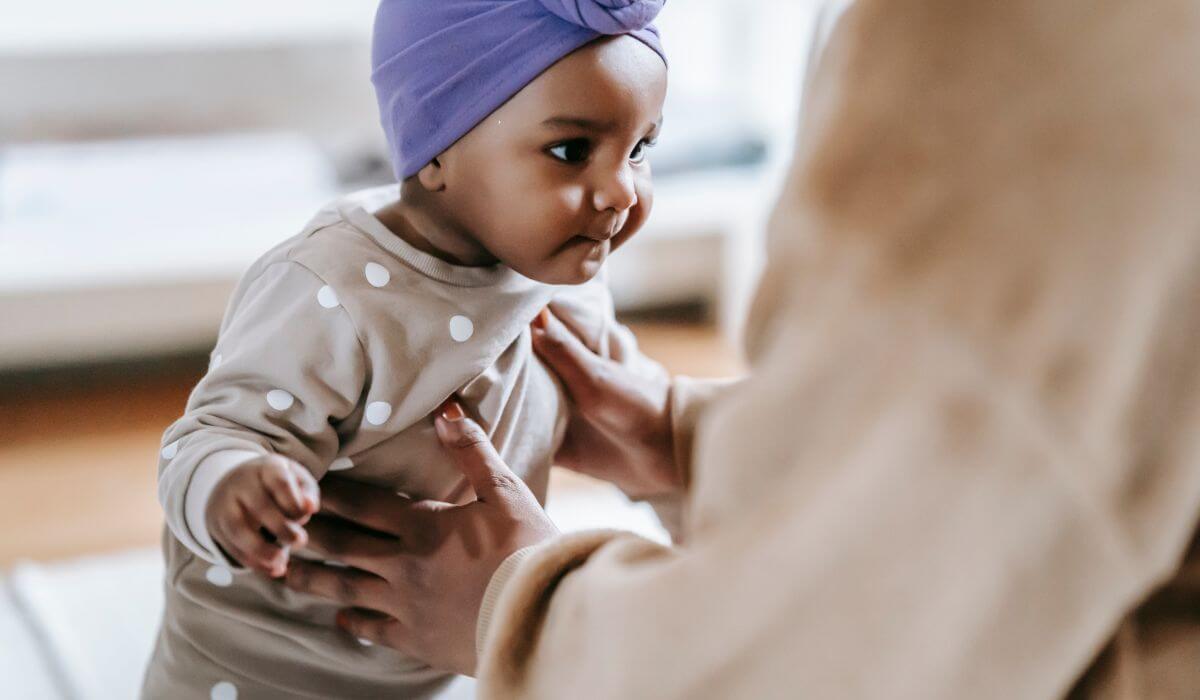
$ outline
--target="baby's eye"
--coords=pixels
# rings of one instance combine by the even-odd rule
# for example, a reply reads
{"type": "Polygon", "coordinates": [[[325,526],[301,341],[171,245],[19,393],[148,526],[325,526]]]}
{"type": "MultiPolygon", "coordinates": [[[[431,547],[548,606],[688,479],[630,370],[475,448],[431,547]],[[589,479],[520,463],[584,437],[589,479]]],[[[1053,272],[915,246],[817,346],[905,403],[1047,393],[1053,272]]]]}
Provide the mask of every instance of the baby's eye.
{"type": "Polygon", "coordinates": [[[573,139],[548,148],[548,152],[555,158],[566,163],[580,163],[586,161],[590,153],[590,143],[584,139],[573,139]]]}
{"type": "Polygon", "coordinates": [[[652,148],[658,142],[655,140],[650,140],[644,139],[639,142],[630,155],[630,160],[635,163],[640,163],[644,161],[646,149],[652,148]]]}

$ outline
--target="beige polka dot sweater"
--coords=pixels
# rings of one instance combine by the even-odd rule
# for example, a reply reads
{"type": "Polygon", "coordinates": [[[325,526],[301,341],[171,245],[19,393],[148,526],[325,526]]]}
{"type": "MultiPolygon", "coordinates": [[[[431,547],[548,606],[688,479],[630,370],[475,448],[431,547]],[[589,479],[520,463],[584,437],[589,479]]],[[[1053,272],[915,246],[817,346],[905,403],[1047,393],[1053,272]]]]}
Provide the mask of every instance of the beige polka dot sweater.
{"type": "Polygon", "coordinates": [[[147,697],[207,697],[222,691],[237,697],[314,697],[421,696],[442,686],[444,676],[386,649],[365,646],[334,628],[335,606],[287,590],[226,560],[205,528],[204,512],[211,490],[222,477],[245,460],[268,453],[284,454],[308,468],[318,479],[332,471],[422,497],[447,498],[461,488],[461,473],[449,463],[437,441],[429,415],[454,392],[479,419],[507,463],[543,498],[551,459],[566,424],[561,389],[531,351],[528,323],[552,299],[586,332],[593,347],[611,347],[613,356],[635,356],[632,335],[613,323],[608,289],[598,280],[576,287],[555,287],[534,282],[503,266],[472,268],[454,266],[409,246],[370,214],[399,196],[394,186],[357,193],[324,208],[301,232],[267,253],[250,268],[232,295],[208,372],[192,393],[183,416],[165,432],[160,462],[159,494],[167,522],[164,544],[167,567],[165,618],[143,691],[147,697]]]}

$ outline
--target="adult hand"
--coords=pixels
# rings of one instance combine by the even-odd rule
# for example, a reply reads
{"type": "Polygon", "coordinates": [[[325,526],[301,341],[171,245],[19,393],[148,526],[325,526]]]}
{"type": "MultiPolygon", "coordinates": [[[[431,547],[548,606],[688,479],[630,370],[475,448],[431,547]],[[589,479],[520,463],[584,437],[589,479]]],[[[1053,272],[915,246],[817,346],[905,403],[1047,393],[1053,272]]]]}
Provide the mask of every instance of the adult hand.
{"type": "Polygon", "coordinates": [[[526,485],[504,464],[479,424],[465,416],[457,402],[448,402],[435,420],[437,434],[477,495],[477,500],[463,506],[437,501],[413,501],[388,490],[333,477],[322,482],[322,512],[308,524],[309,547],[328,558],[342,561],[350,568],[337,568],[294,559],[285,580],[289,588],[334,600],[349,607],[338,614],[338,624],[357,637],[394,648],[433,667],[462,674],[473,674],[476,665],[475,636],[477,617],[487,585],[496,569],[513,552],[555,536],[558,532],[526,485]]]}
{"type": "Polygon", "coordinates": [[[561,380],[572,403],[565,440],[556,457],[556,464],[613,483],[634,499],[675,494],[684,488],[685,475],[680,472],[675,457],[669,405],[670,377],[662,367],[646,360],[647,371],[636,372],[628,366],[600,356],[593,352],[550,309],[542,311],[532,325],[533,348],[545,363],[561,380]]]}

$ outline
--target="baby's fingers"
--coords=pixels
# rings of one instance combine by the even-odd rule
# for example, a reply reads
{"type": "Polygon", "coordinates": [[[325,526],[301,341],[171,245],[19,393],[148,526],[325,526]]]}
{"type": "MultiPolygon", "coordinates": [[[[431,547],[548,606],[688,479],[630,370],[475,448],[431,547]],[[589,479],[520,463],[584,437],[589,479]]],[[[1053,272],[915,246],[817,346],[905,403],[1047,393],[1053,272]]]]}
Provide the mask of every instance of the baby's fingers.
{"type": "Polygon", "coordinates": [[[290,465],[293,474],[296,478],[303,497],[305,501],[306,512],[308,516],[314,515],[320,509],[320,490],[316,478],[304,466],[292,461],[290,465]]]}
{"type": "Polygon", "coordinates": [[[307,533],[299,523],[287,517],[281,510],[272,496],[264,490],[240,495],[239,501],[245,509],[247,519],[256,530],[259,526],[273,537],[279,545],[286,547],[304,547],[307,543],[307,533]]]}
{"type": "Polygon", "coordinates": [[[218,527],[218,534],[220,543],[232,557],[244,566],[273,577],[279,577],[286,573],[288,554],[282,547],[265,540],[259,531],[260,524],[243,508],[240,514],[230,522],[222,522],[218,527]]]}
{"type": "Polygon", "coordinates": [[[284,515],[291,519],[303,522],[318,509],[318,491],[315,480],[302,466],[282,456],[274,455],[265,462],[259,473],[264,486],[284,515]]]}

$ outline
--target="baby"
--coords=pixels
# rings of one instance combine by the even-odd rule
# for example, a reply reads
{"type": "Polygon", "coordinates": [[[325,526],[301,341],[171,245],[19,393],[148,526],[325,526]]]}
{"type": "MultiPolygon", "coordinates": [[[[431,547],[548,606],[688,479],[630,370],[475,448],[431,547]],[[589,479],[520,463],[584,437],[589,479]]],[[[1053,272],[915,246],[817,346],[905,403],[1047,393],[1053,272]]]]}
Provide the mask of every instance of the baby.
{"type": "Polygon", "coordinates": [[[592,347],[620,359],[633,356],[632,337],[612,320],[611,300],[598,275],[608,255],[640,230],[653,199],[646,151],[657,137],[666,87],[666,62],[653,21],[664,0],[383,0],[376,17],[372,76],[399,184],[353,194],[322,209],[299,234],[277,245],[252,266],[233,293],[207,373],[192,393],[184,416],[166,431],[161,452],[159,494],[165,512],[166,610],[142,692],[148,698],[243,698],[429,697],[448,681],[447,675],[386,649],[364,645],[334,626],[335,605],[290,591],[278,582],[291,557],[308,557],[304,525],[319,508],[319,480],[330,471],[424,498],[463,500],[469,490],[437,441],[430,415],[452,395],[484,426],[503,458],[541,499],[565,423],[564,394],[531,350],[528,326],[552,300],[592,347]]]}

